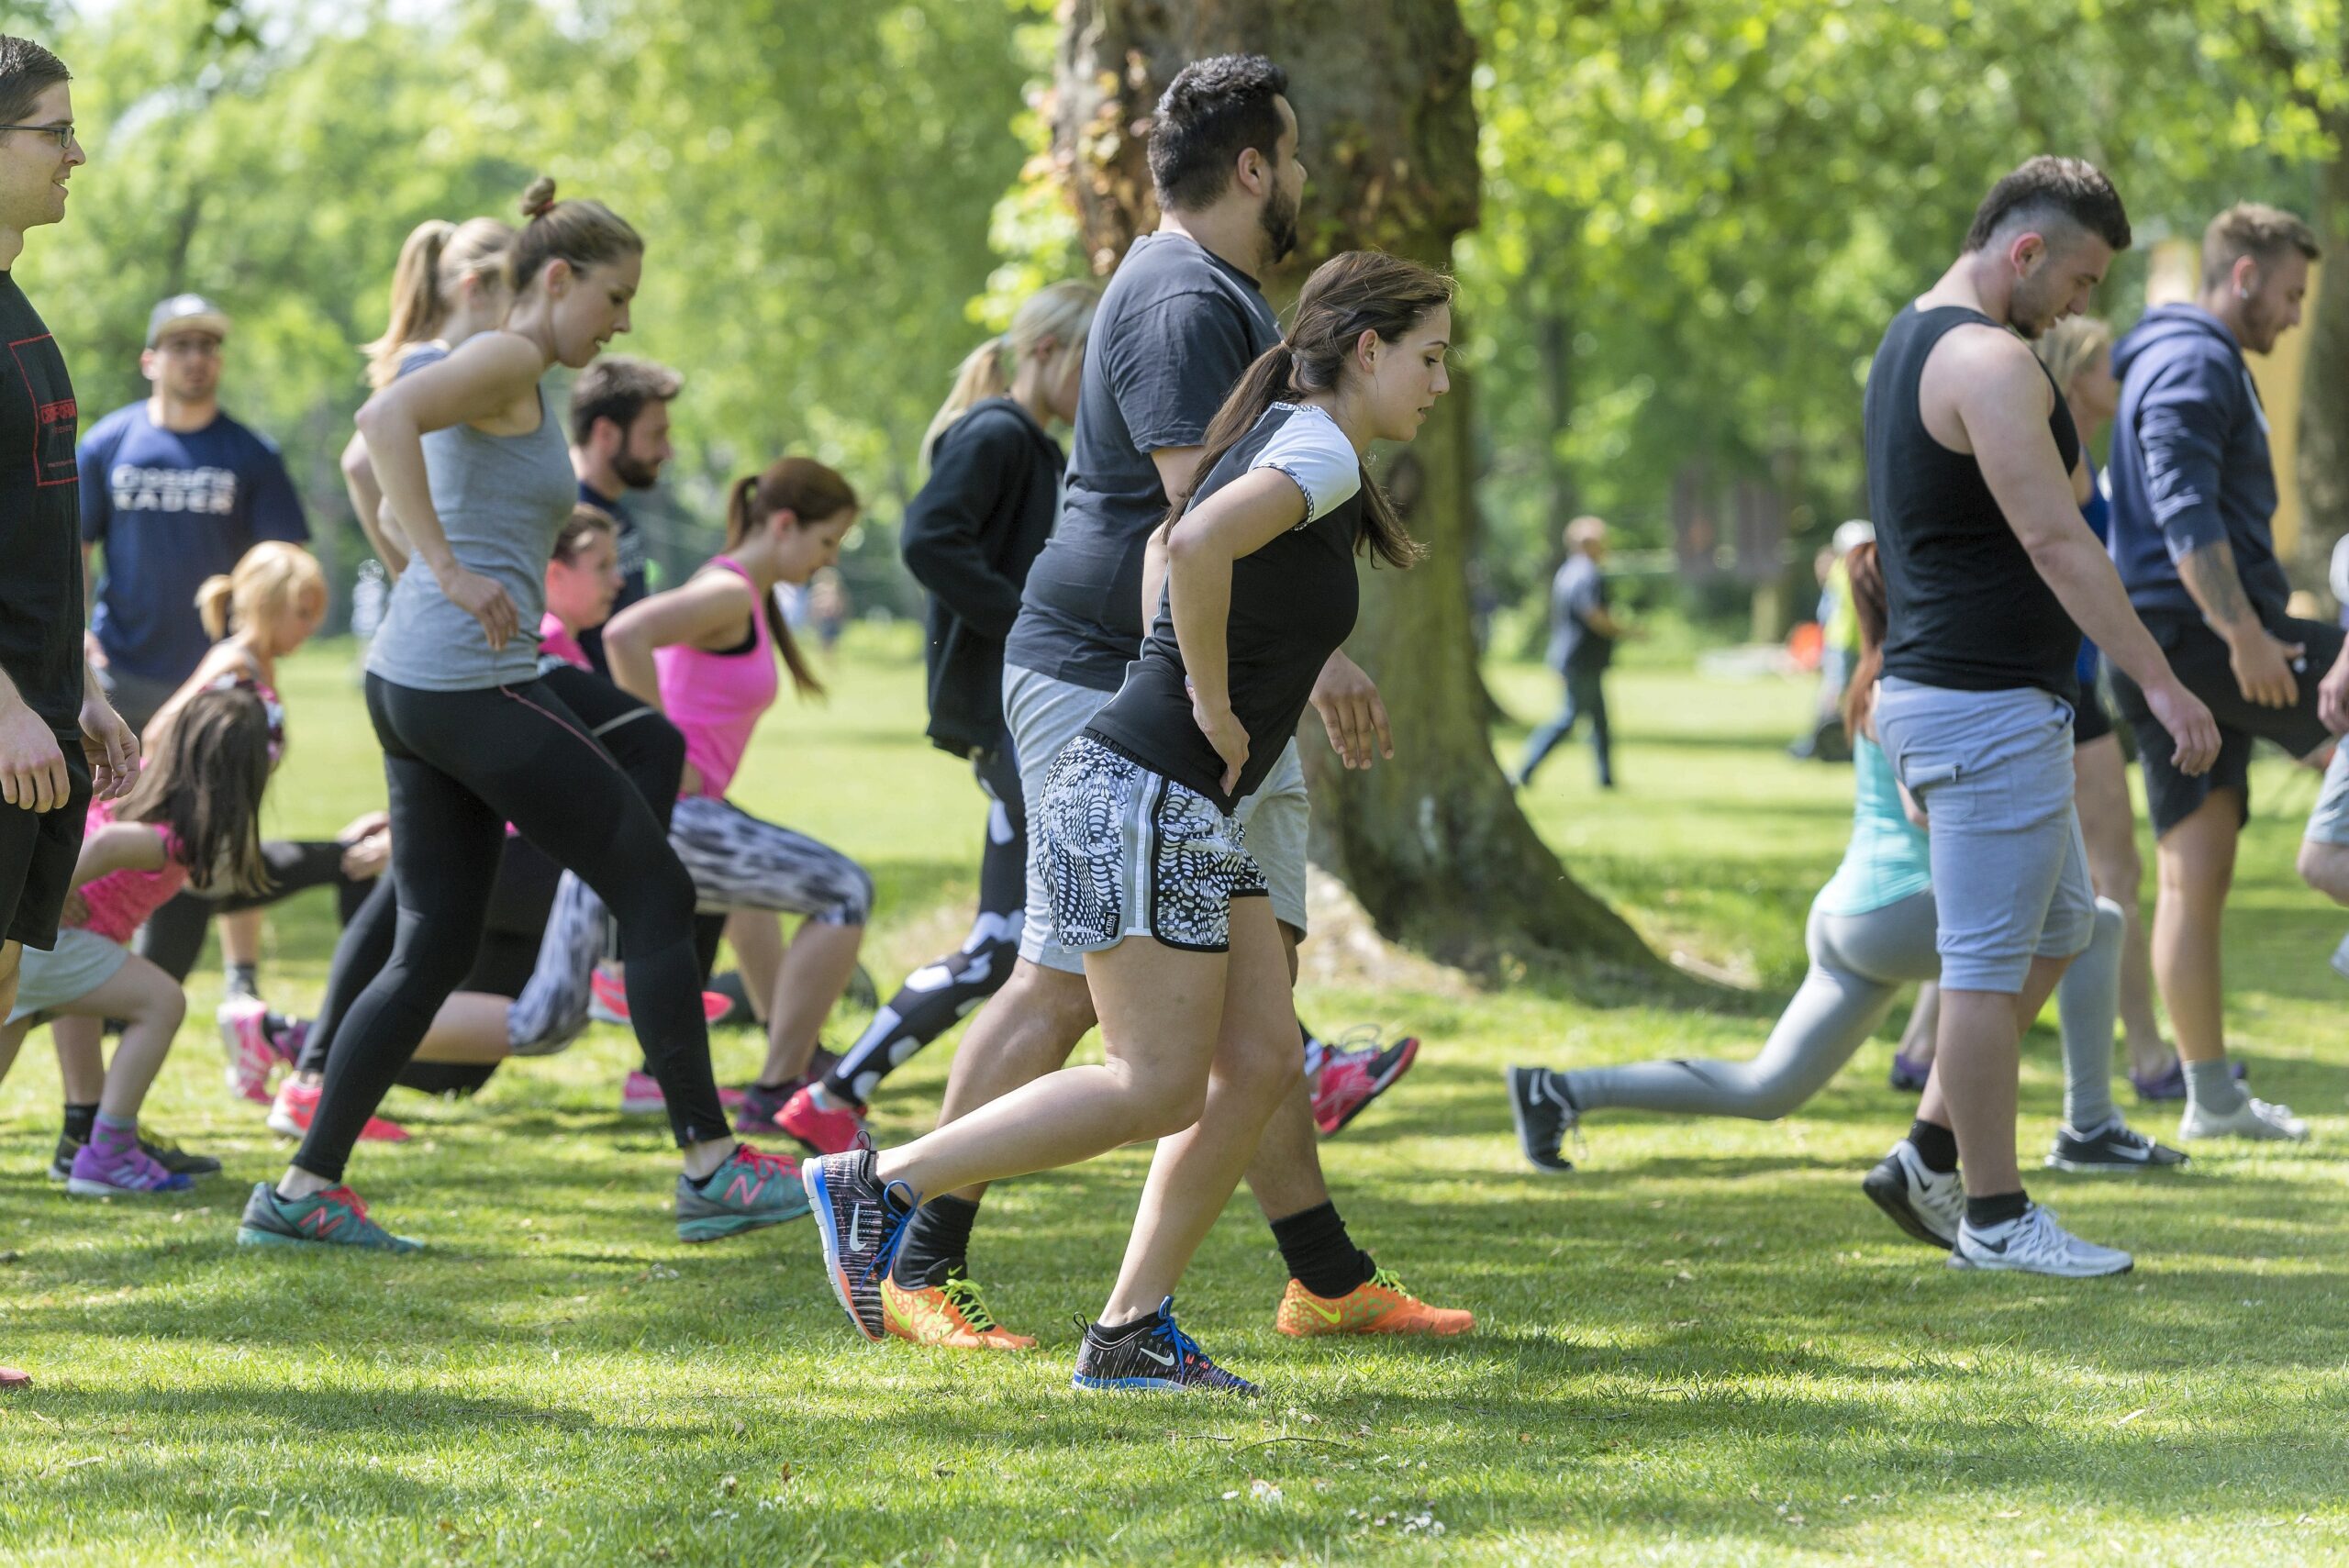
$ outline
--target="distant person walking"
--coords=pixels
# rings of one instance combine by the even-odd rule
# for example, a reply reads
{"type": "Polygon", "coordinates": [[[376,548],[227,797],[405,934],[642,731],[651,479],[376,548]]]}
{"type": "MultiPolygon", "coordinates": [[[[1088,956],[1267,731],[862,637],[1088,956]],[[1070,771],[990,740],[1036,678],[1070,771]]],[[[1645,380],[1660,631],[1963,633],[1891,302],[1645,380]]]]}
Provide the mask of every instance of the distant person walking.
{"type": "Polygon", "coordinates": [[[1564,696],[1559,714],[1534,732],[1512,784],[1523,789],[1550,752],[1571,735],[1577,722],[1587,716],[1598,786],[1614,788],[1610,733],[1602,679],[1618,641],[1637,634],[1611,613],[1603,566],[1608,548],[1608,526],[1597,517],[1584,516],[1568,524],[1564,538],[1569,555],[1553,578],[1550,606],[1551,633],[1545,662],[1564,680],[1564,696]]]}

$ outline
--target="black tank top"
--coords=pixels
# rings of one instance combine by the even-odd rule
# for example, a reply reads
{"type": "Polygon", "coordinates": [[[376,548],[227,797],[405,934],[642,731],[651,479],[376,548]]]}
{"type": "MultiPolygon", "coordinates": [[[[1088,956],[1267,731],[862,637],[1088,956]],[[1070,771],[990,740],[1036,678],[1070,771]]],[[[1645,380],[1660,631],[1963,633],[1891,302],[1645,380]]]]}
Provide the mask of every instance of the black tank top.
{"type": "MultiPolygon", "coordinates": [[[[1912,304],[1891,323],[1871,366],[1864,400],[1870,506],[1889,605],[1884,673],[1925,684],[1974,692],[2037,687],[2076,704],[2076,663],[2081,635],[2033,564],[1987,486],[1976,457],[1946,449],[1925,427],[1920,406],[1920,375],[1932,348],[1949,330],[1966,324],[1998,325],[1980,312],[1958,306],[1919,311],[1912,304]]],[[[2066,473],[2080,455],[2078,434],[2059,390],[2049,419],[2066,473]]]]}

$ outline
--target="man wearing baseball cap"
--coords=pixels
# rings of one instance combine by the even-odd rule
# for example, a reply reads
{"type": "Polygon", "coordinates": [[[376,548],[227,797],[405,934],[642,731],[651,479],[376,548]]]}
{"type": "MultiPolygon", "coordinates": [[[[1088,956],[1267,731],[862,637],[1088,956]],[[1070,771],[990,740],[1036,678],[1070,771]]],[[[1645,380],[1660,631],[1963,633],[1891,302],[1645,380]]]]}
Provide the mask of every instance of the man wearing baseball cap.
{"type": "Polygon", "coordinates": [[[140,369],[152,388],[147,400],[116,410],[90,427],[79,448],[81,532],[84,552],[104,551],[89,635],[89,654],[119,713],[139,729],[198,664],[209,642],[194,603],[198,586],[211,574],[229,573],[248,548],[264,539],[304,543],[310,537],[302,508],[275,446],[221,412],[217,399],[223,346],[231,327],[227,313],[201,295],[183,293],[160,302],[150,314],[140,369]]]}

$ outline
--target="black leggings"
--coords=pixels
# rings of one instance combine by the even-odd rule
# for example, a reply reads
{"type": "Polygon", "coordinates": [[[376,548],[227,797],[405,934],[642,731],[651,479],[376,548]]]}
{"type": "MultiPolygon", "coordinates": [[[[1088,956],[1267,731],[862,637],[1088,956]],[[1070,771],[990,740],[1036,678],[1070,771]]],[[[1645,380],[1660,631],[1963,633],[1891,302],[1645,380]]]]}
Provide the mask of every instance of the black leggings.
{"type": "Polygon", "coordinates": [[[694,889],[645,796],[546,678],[498,688],[438,692],[406,687],[369,675],[366,704],[386,761],[397,912],[392,953],[383,970],[351,1002],[333,1031],[318,1113],[294,1162],[310,1174],[339,1182],[357,1136],[476,958],[507,821],[601,896],[619,928],[633,1026],[666,1098],[674,1135],[680,1147],[729,1136],[710,1064],[693,943],[694,889]]]}
{"type": "Polygon", "coordinates": [[[349,846],[338,841],[266,841],[261,849],[272,883],[265,894],[214,897],[187,889],[154,911],[138,935],[133,950],[176,980],[184,980],[199,954],[213,915],[264,907],[311,888],[331,886],[336,890],[338,922],[348,926],[373,888],[374,881],[351,879],[343,873],[340,864],[349,846]]]}

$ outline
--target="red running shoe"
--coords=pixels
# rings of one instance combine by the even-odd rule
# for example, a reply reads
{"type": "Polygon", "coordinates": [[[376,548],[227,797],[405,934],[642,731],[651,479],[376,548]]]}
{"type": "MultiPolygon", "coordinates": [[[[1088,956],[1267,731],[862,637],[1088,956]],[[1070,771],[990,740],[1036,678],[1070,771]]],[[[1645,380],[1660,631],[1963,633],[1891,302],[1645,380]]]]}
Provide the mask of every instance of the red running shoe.
{"type": "MultiPolygon", "coordinates": [[[[620,1108],[621,1115],[657,1115],[665,1113],[665,1095],[656,1078],[640,1069],[631,1070],[624,1080],[620,1108]]],[[[745,1104],[746,1092],[742,1089],[719,1085],[718,1094],[722,1107],[731,1113],[745,1104]]]]}
{"type": "Polygon", "coordinates": [[[866,1129],[863,1118],[856,1110],[829,1110],[818,1102],[812,1084],[801,1087],[774,1117],[775,1127],[818,1155],[841,1153],[857,1147],[866,1129]]]}
{"type": "Polygon", "coordinates": [[[1321,1137],[1334,1136],[1386,1090],[1392,1087],[1413,1064],[1420,1041],[1408,1035],[1393,1045],[1382,1047],[1373,1030],[1366,1044],[1353,1050],[1335,1044],[1325,1049],[1322,1067],[1312,1095],[1314,1118],[1321,1137]]]}
{"type": "MultiPolygon", "coordinates": [[[[284,1137],[298,1138],[306,1136],[313,1122],[321,1095],[320,1085],[305,1084],[297,1078],[288,1078],[279,1088],[267,1120],[268,1127],[284,1137]]],[[[361,1141],[397,1142],[409,1140],[410,1134],[398,1124],[371,1115],[361,1132],[361,1141]]]]}
{"type": "MultiPolygon", "coordinates": [[[[599,966],[592,973],[590,1017],[596,1020],[625,1026],[631,1022],[622,971],[599,966]]],[[[727,1016],[733,1007],[732,1000],[719,992],[705,991],[700,994],[706,1024],[715,1024],[727,1016]]]]}
{"type": "Polygon", "coordinates": [[[273,1102],[268,1086],[273,1073],[284,1060],[268,1036],[265,1023],[268,1008],[256,998],[231,996],[221,1004],[216,1013],[217,1025],[228,1059],[226,1080],[232,1092],[251,1102],[266,1106],[273,1102]]]}

